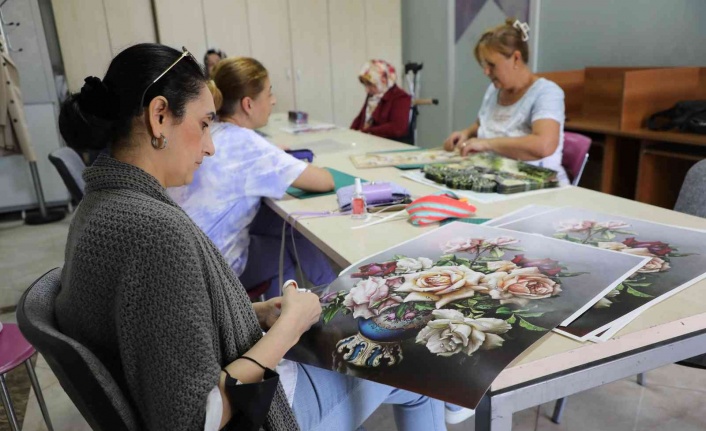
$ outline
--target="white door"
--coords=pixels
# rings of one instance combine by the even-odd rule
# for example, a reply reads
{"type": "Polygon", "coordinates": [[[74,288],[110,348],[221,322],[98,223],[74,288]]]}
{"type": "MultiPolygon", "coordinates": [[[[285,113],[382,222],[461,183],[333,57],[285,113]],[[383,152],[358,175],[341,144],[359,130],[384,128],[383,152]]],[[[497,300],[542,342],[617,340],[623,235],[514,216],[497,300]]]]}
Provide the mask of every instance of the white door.
{"type": "MultiPolygon", "coordinates": [[[[251,56],[250,39],[250,33],[247,14],[247,5],[246,0],[202,0],[203,4],[206,27],[207,48],[215,48],[224,51],[228,57],[245,56],[251,56]]],[[[201,54],[200,60],[204,57],[201,54]]]]}
{"type": "Polygon", "coordinates": [[[359,113],[364,103],[366,95],[363,85],[358,81],[358,74],[364,62],[368,60],[367,56],[365,22],[365,5],[364,0],[329,0],[329,17],[332,69],[334,120],[335,124],[342,127],[349,127],[353,120],[359,113]]]}
{"type": "Polygon", "coordinates": [[[171,0],[153,0],[159,36],[160,43],[173,47],[181,51],[182,46],[186,47],[197,59],[204,54],[207,48],[202,1],[190,0],[178,2],[171,0]]]}
{"type": "Polygon", "coordinates": [[[150,0],[123,0],[119,1],[103,0],[106,16],[111,48],[113,57],[126,48],[137,43],[152,42],[156,42],[156,35],[153,15],[150,0]]]}
{"type": "Polygon", "coordinates": [[[246,0],[248,17],[251,49],[251,56],[261,62],[268,70],[274,93],[277,99],[277,103],[273,112],[284,112],[294,109],[295,105],[292,65],[292,52],[290,34],[288,4],[287,0],[246,0]]]}
{"type": "Polygon", "coordinates": [[[292,41],[292,49],[295,80],[296,108],[309,113],[309,117],[313,119],[328,122],[333,122],[332,86],[331,81],[331,59],[329,31],[328,8],[327,0],[289,0],[289,6],[292,41]]]}
{"type": "Polygon", "coordinates": [[[112,59],[106,19],[102,2],[93,0],[53,0],[52,4],[68,85],[71,92],[79,92],[87,76],[103,77],[112,59]]]}
{"type": "Polygon", "coordinates": [[[367,54],[369,58],[382,59],[393,65],[396,69],[398,78],[397,83],[399,87],[405,88],[403,76],[405,70],[402,68],[401,17],[401,0],[364,0],[366,8],[366,38],[367,54]]]}

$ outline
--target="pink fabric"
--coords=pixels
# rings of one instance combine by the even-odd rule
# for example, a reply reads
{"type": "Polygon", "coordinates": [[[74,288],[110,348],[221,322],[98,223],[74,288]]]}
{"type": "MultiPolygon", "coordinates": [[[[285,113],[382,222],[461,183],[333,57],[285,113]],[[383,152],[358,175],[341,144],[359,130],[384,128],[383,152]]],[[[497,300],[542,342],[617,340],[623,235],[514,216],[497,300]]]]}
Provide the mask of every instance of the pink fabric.
{"type": "Polygon", "coordinates": [[[16,324],[7,323],[3,325],[3,329],[0,333],[0,374],[6,373],[21,364],[28,359],[35,353],[35,349],[24,337],[16,324]]]}
{"type": "Polygon", "coordinates": [[[562,159],[562,164],[566,171],[571,181],[573,181],[580,172],[586,155],[588,153],[592,140],[587,136],[571,132],[564,132],[564,143],[562,159]]]}

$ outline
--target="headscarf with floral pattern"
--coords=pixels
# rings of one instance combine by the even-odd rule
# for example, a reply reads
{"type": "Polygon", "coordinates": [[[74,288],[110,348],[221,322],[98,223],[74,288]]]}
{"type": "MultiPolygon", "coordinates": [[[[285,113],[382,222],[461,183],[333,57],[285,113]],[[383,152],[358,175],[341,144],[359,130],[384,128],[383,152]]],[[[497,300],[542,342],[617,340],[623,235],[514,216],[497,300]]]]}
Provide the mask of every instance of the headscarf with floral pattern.
{"type": "Polygon", "coordinates": [[[365,128],[370,127],[372,122],[372,115],[380,101],[386,92],[395,85],[397,77],[395,68],[390,64],[383,60],[373,59],[364,64],[359,75],[359,80],[364,84],[373,84],[377,89],[377,93],[368,97],[365,115],[365,128]]]}

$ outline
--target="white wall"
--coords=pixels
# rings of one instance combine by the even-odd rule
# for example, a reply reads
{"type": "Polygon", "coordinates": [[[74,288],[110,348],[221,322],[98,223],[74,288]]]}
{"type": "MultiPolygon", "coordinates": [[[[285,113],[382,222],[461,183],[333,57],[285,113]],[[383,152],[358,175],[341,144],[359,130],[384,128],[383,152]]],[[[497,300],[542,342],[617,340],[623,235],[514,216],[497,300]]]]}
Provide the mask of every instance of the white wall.
{"type": "Polygon", "coordinates": [[[538,0],[540,4],[539,23],[539,48],[538,71],[577,69],[592,66],[681,66],[706,64],[706,24],[706,0],[672,0],[666,1],[644,0],[538,0]]]}
{"type": "Polygon", "coordinates": [[[492,1],[487,1],[471,24],[456,43],[454,52],[455,62],[455,91],[453,107],[453,130],[465,129],[475,121],[485,92],[490,82],[477,62],[473,53],[480,36],[487,30],[503,23],[506,17],[504,12],[492,1]]]}
{"type": "Polygon", "coordinates": [[[473,21],[457,42],[454,41],[455,11],[455,0],[437,1],[413,0],[404,0],[402,10],[403,58],[404,62],[424,62],[420,98],[438,98],[441,103],[437,106],[421,106],[417,130],[418,134],[417,145],[428,148],[439,146],[452,131],[465,128],[475,121],[484,93],[489,83],[475,59],[473,53],[476,42],[484,31],[505,22],[505,14],[494,1],[487,1],[473,21]]]}
{"type": "Polygon", "coordinates": [[[421,89],[420,98],[439,98],[439,106],[421,106],[417,127],[418,134],[417,145],[428,148],[440,145],[451,130],[451,119],[453,87],[453,61],[452,56],[453,34],[453,0],[403,0],[402,5],[402,55],[404,63],[413,62],[424,63],[424,68],[421,72],[421,89]]]}

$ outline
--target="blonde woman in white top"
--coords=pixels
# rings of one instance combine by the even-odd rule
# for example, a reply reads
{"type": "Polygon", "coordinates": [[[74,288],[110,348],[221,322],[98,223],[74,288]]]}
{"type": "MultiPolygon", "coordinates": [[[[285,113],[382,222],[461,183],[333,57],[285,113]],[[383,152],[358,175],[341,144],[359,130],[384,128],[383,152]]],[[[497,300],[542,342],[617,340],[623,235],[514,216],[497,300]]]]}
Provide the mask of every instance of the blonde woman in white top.
{"type": "Polygon", "coordinates": [[[491,151],[500,155],[524,161],[558,171],[561,184],[568,184],[568,178],[562,165],[563,131],[565,117],[564,94],[558,85],[532,73],[528,66],[528,26],[508,18],[506,23],[488,31],[482,35],[474,50],[475,56],[491,83],[485,93],[477,120],[466,129],[453,132],[444,143],[444,148],[449,151],[459,149],[463,155],[491,151]]]}

